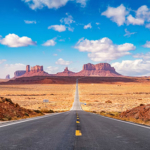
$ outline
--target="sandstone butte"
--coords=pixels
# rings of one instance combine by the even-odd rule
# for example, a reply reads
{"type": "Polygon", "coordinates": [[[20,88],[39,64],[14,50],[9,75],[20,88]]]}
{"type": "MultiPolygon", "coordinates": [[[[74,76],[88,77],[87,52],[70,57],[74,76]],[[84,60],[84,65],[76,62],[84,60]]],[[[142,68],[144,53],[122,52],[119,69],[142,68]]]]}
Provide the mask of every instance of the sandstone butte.
{"type": "Polygon", "coordinates": [[[20,77],[24,77],[41,76],[95,76],[99,77],[97,76],[104,77],[119,77],[123,75],[120,75],[120,74],[116,72],[114,67],[111,67],[111,65],[107,63],[100,63],[95,65],[90,63],[84,65],[82,71],[81,71],[77,73],[73,72],[69,70],[68,71],[68,67],[65,68],[63,72],[60,72],[56,74],[50,74],[46,73],[43,69],[43,66],[38,66],[38,65],[30,68],[30,65],[27,65],[26,67],[26,71],[17,71],[14,73],[14,77],[16,78],[20,77]]]}
{"type": "Polygon", "coordinates": [[[75,73],[71,71],[68,70],[68,67],[66,67],[63,72],[60,72],[55,75],[58,76],[73,76],[75,73]]]}
{"type": "Polygon", "coordinates": [[[22,76],[20,77],[24,77],[37,76],[48,76],[50,75],[43,70],[43,66],[39,66],[37,65],[33,67],[32,66],[30,70],[30,65],[27,65],[26,68],[26,73],[22,76]]]}
{"type": "Polygon", "coordinates": [[[27,71],[20,70],[18,72],[17,70],[14,74],[15,79],[16,78],[25,74],[26,72],[27,71]]]}
{"type": "Polygon", "coordinates": [[[89,63],[87,64],[86,64],[83,66],[83,70],[75,74],[75,76],[93,76],[108,77],[118,77],[123,75],[120,75],[120,74],[116,72],[114,67],[111,67],[111,65],[107,63],[100,63],[95,65],[89,63]]]}
{"type": "Polygon", "coordinates": [[[10,75],[8,74],[6,77],[6,79],[10,79],[10,75]]]}
{"type": "Polygon", "coordinates": [[[30,65],[27,65],[26,67],[26,71],[24,70],[16,71],[14,74],[14,78],[23,77],[39,76],[48,76],[50,75],[43,70],[43,66],[39,66],[37,65],[33,67],[32,66],[30,70],[30,65]]]}

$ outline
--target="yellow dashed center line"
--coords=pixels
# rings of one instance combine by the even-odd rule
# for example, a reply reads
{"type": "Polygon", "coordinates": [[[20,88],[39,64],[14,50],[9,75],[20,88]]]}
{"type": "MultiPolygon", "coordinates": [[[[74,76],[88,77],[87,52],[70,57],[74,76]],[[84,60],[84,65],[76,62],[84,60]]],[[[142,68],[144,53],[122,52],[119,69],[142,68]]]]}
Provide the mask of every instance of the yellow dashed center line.
{"type": "Polygon", "coordinates": [[[80,130],[76,130],[75,135],[78,136],[82,136],[82,134],[80,130]]]}
{"type": "MultiPolygon", "coordinates": [[[[75,136],[82,136],[81,130],[76,130],[75,132],[75,136]]],[[[79,117],[77,113],[77,119],[76,124],[80,124],[79,117]]]]}

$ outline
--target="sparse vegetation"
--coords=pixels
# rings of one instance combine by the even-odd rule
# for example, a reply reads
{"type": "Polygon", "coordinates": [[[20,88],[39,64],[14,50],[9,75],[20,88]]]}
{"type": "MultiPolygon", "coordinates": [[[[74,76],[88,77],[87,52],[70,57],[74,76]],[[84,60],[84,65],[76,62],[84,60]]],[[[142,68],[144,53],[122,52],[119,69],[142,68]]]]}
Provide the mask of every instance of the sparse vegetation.
{"type": "Polygon", "coordinates": [[[128,110],[129,110],[140,105],[141,104],[146,104],[144,105],[150,104],[150,94],[149,90],[150,84],[149,82],[144,83],[146,82],[140,83],[141,82],[134,83],[136,82],[130,83],[123,83],[125,82],[106,84],[107,83],[99,84],[81,84],[79,79],[79,91],[80,101],[85,103],[88,105],[82,105],[83,110],[88,111],[94,111],[98,112],[102,111],[109,112],[122,112],[128,110]]]}
{"type": "Polygon", "coordinates": [[[41,109],[41,112],[44,113],[54,113],[54,111],[50,109],[51,110],[45,109],[41,109]]]}
{"type": "Polygon", "coordinates": [[[49,110],[51,110],[55,112],[60,112],[69,111],[72,106],[74,100],[75,88],[75,84],[68,84],[70,85],[64,84],[49,84],[43,85],[39,84],[35,84],[31,85],[0,85],[1,96],[9,98],[15,103],[17,103],[22,107],[23,107],[27,109],[42,110],[47,110],[49,113],[49,110]],[[49,100],[49,103],[43,103],[44,98],[49,100]]]}
{"type": "Polygon", "coordinates": [[[82,106],[83,110],[94,113],[113,118],[132,122],[146,125],[150,125],[150,113],[146,115],[144,113],[146,108],[146,110],[150,109],[150,106],[147,104],[150,104],[150,94],[149,89],[150,83],[146,82],[148,83],[134,83],[104,84],[79,84],[79,88],[80,100],[81,102],[85,102],[87,105],[82,106]],[[143,111],[142,113],[138,111],[137,107],[141,107],[143,111]],[[134,113],[129,115],[126,115],[133,109],[134,109],[134,113]],[[123,116],[121,112],[126,112],[128,109],[128,111],[125,116],[124,114],[123,116]]]}
{"type": "Polygon", "coordinates": [[[5,121],[14,120],[26,118],[32,117],[39,116],[43,115],[43,113],[34,111],[29,109],[25,109],[25,108],[19,106],[19,104],[16,104],[11,101],[12,100],[7,98],[1,97],[0,98],[0,120],[5,121]]]}

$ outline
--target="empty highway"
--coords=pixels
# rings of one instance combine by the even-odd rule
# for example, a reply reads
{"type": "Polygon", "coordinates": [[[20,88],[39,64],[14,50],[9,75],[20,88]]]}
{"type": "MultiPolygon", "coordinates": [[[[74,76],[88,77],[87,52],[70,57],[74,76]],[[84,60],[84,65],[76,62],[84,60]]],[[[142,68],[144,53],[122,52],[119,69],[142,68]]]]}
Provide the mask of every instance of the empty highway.
{"type": "Polygon", "coordinates": [[[79,99],[78,88],[78,82],[77,80],[75,97],[73,105],[71,111],[63,113],[48,115],[43,117],[39,117],[25,120],[17,121],[11,123],[7,123],[0,125],[0,150],[150,150],[150,127],[135,124],[121,121],[86,112],[82,111],[79,99]]]}

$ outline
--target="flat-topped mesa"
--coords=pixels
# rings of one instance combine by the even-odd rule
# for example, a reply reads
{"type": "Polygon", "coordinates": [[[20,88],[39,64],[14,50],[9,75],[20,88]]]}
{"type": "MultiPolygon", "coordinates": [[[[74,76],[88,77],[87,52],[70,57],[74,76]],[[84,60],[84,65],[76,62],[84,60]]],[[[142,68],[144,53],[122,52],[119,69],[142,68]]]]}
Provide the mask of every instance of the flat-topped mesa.
{"type": "Polygon", "coordinates": [[[111,67],[111,65],[107,63],[100,63],[95,65],[90,63],[87,63],[89,64],[85,64],[83,67],[83,70],[75,74],[75,76],[94,76],[109,77],[114,77],[121,76],[120,74],[116,72],[114,67],[111,67]]]}
{"type": "Polygon", "coordinates": [[[31,72],[42,72],[43,70],[43,66],[39,66],[37,65],[33,67],[31,67],[31,72]]]}
{"type": "Polygon", "coordinates": [[[16,71],[14,74],[15,79],[16,78],[21,76],[25,74],[27,72],[24,70],[18,70],[20,71],[16,71]]]}
{"type": "Polygon", "coordinates": [[[8,74],[6,77],[6,79],[10,79],[10,75],[8,74]]]}
{"type": "Polygon", "coordinates": [[[30,70],[30,65],[27,65],[26,67],[26,71],[16,71],[15,73],[15,77],[23,77],[38,76],[49,76],[49,74],[45,72],[44,73],[43,66],[35,65],[37,66],[31,67],[31,68],[30,70]]]}
{"type": "Polygon", "coordinates": [[[89,64],[86,64],[83,66],[83,70],[103,70],[107,71],[107,70],[111,71],[115,71],[115,69],[113,67],[112,68],[110,64],[106,63],[101,63],[94,65],[90,63],[87,63],[89,64]]]}

